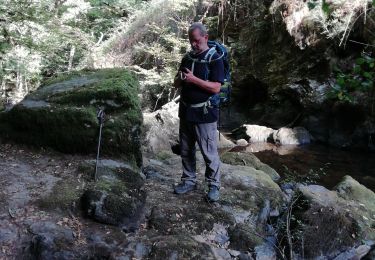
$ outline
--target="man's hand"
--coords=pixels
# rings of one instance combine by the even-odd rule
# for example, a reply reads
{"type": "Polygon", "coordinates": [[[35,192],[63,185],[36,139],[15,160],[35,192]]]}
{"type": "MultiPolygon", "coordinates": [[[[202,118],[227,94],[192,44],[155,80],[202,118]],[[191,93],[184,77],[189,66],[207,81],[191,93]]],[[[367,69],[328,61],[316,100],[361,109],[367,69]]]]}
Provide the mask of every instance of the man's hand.
{"type": "Polygon", "coordinates": [[[184,77],[184,81],[187,81],[185,82],[196,84],[196,80],[197,78],[198,77],[194,76],[193,72],[186,68],[185,67],[185,72],[182,72],[182,73],[184,77]]]}
{"type": "Polygon", "coordinates": [[[183,74],[185,78],[184,81],[190,83],[194,84],[208,92],[215,94],[220,92],[221,83],[219,82],[212,82],[203,80],[193,75],[193,74],[189,69],[185,68],[185,72],[181,73],[183,74]]]}

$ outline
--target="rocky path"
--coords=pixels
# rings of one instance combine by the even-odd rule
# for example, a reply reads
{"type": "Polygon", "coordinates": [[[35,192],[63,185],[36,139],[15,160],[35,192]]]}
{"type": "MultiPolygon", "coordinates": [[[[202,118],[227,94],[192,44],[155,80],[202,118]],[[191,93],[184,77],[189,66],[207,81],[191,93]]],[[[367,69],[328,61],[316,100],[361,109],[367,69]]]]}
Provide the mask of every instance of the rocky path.
{"type": "Polygon", "coordinates": [[[159,259],[172,255],[189,258],[193,257],[201,259],[230,259],[241,254],[250,259],[250,255],[228,248],[230,236],[228,228],[239,221],[243,222],[250,217],[241,204],[234,201],[240,197],[227,197],[223,200],[224,206],[208,203],[205,199],[205,186],[202,182],[204,169],[202,162],[198,165],[200,182],[198,190],[186,196],[173,195],[173,186],[180,179],[180,157],[167,153],[155,158],[144,158],[146,181],[142,188],[147,194],[143,219],[136,232],[130,233],[123,232],[122,228],[111,225],[101,224],[83,217],[82,211],[75,205],[55,205],[61,197],[69,197],[68,191],[62,188],[68,180],[74,183],[70,191],[86,185],[86,179],[78,165],[91,157],[66,155],[49,150],[35,150],[21,145],[1,144],[0,163],[0,196],[1,200],[0,215],[0,259],[49,259],[55,257],[63,259],[107,258],[118,259],[135,259],[148,258],[159,259]],[[45,202],[51,203],[50,198],[59,198],[50,205],[45,202]],[[59,191],[61,196],[55,196],[59,191]]]}
{"type": "MultiPolygon", "coordinates": [[[[116,230],[110,226],[100,225],[92,221],[84,219],[71,211],[51,210],[41,207],[41,200],[49,196],[59,181],[74,177],[78,186],[80,178],[76,166],[82,161],[89,158],[82,156],[71,156],[47,150],[35,150],[21,145],[1,144],[0,149],[0,246],[0,259],[23,259],[38,258],[47,259],[54,252],[53,244],[50,240],[60,240],[70,247],[83,255],[90,251],[87,240],[93,234],[101,237],[116,230]]],[[[59,256],[69,260],[69,253],[63,251],[59,256]]]]}
{"type": "MultiPolygon", "coordinates": [[[[279,186],[274,180],[279,177],[272,168],[263,164],[254,156],[249,154],[231,153],[222,156],[222,160],[230,164],[222,163],[222,181],[221,198],[218,203],[209,203],[205,200],[204,165],[202,158],[198,154],[198,189],[188,195],[180,196],[173,194],[173,185],[179,181],[181,165],[180,158],[169,152],[161,152],[157,154],[144,154],[142,173],[131,172],[126,164],[109,160],[101,160],[101,169],[112,168],[112,173],[103,170],[97,182],[90,180],[93,171],[82,166],[93,157],[61,154],[50,150],[36,150],[20,145],[0,144],[0,259],[268,259],[276,259],[283,255],[277,240],[285,236],[285,230],[277,228],[277,223],[283,220],[284,213],[294,191],[302,194],[311,205],[305,213],[295,213],[307,230],[315,230],[304,235],[313,246],[305,245],[306,253],[314,254],[315,246],[327,251],[327,260],[336,257],[355,257],[359,259],[364,256],[374,247],[373,202],[367,198],[375,197],[373,193],[349,177],[339,185],[337,191],[331,191],[316,185],[293,187],[289,184],[279,186]],[[325,228],[316,230],[315,226],[333,222],[340,223],[330,234],[340,233],[340,240],[324,241],[325,228]],[[86,205],[81,199],[83,192],[90,202],[86,205]],[[133,194],[144,194],[143,200],[133,194]],[[345,234],[349,234],[351,239],[344,239],[345,234]],[[346,223],[357,223],[354,225],[343,225],[346,223]],[[322,245],[329,244],[326,250],[322,245]]],[[[289,259],[286,253],[283,259],[289,259]]]]}

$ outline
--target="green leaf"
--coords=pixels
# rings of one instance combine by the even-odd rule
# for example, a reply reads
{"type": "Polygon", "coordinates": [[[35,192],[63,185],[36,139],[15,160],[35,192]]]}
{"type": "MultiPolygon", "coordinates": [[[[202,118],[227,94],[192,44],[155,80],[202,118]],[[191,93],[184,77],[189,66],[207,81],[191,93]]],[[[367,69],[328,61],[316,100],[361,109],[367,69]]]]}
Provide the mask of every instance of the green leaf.
{"type": "Polygon", "coordinates": [[[337,85],[342,86],[346,85],[345,84],[345,79],[343,77],[339,77],[337,80],[337,85]]]}
{"type": "Polygon", "coordinates": [[[316,3],[308,2],[308,6],[309,10],[311,10],[315,8],[317,4],[316,3]]]}
{"type": "Polygon", "coordinates": [[[365,63],[365,59],[361,57],[361,58],[356,59],[356,64],[361,65],[365,63]]]}
{"type": "Polygon", "coordinates": [[[353,72],[357,74],[359,74],[361,71],[362,70],[360,66],[359,65],[355,65],[353,69],[353,72]]]}
{"type": "Polygon", "coordinates": [[[332,12],[330,7],[328,3],[324,0],[323,0],[322,7],[323,12],[328,16],[332,13],[330,12],[332,12]]]}
{"type": "Polygon", "coordinates": [[[371,88],[373,84],[373,82],[371,81],[365,81],[361,83],[362,88],[366,90],[371,88]]]}
{"type": "Polygon", "coordinates": [[[369,79],[373,79],[373,77],[372,73],[368,72],[364,72],[363,75],[364,77],[369,79]]]}

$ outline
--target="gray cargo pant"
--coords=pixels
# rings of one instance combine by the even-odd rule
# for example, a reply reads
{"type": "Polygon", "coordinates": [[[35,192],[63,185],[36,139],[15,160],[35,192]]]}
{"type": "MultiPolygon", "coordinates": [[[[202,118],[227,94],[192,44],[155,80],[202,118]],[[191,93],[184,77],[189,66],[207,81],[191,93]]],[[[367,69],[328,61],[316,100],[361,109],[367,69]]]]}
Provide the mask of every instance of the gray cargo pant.
{"type": "Polygon", "coordinates": [[[180,127],[179,132],[181,153],[183,172],[181,180],[192,184],[196,184],[196,151],[195,144],[197,142],[203,156],[206,165],[205,176],[208,185],[213,185],[220,188],[220,160],[217,148],[217,122],[211,123],[204,123],[196,124],[180,119],[180,127]]]}

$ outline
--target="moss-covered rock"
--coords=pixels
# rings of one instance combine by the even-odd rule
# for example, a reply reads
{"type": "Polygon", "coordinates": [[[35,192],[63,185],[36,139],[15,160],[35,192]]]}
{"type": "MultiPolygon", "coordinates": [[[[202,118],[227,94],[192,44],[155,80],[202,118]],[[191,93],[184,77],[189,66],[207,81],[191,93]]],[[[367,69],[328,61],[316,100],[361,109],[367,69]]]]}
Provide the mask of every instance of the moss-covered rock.
{"type": "Polygon", "coordinates": [[[92,188],[85,191],[81,199],[82,207],[86,216],[102,223],[114,225],[121,225],[125,231],[135,231],[138,227],[142,217],[146,194],[145,193],[132,191],[127,190],[125,185],[121,187],[117,185],[114,189],[109,183],[105,183],[107,187],[110,187],[107,193],[103,187],[103,183],[100,183],[92,188]]]}
{"type": "Polygon", "coordinates": [[[231,213],[218,208],[213,209],[210,205],[198,202],[196,203],[191,203],[188,205],[176,205],[168,207],[154,207],[149,218],[149,226],[165,235],[177,235],[183,233],[187,233],[197,235],[213,229],[215,223],[222,223],[227,226],[235,224],[235,220],[231,213]],[[183,226],[179,224],[184,223],[183,226]]]}
{"type": "MultiPolygon", "coordinates": [[[[126,163],[108,159],[103,159],[98,162],[97,176],[96,176],[98,180],[97,184],[103,185],[101,188],[108,191],[105,183],[109,183],[112,189],[114,184],[112,180],[116,179],[120,181],[116,183],[125,183],[125,186],[131,189],[139,189],[144,184],[145,176],[138,168],[133,166],[126,163]]],[[[82,173],[84,178],[88,181],[94,181],[95,168],[96,160],[86,160],[79,165],[78,169],[80,173],[82,173]]]]}
{"type": "Polygon", "coordinates": [[[142,162],[142,157],[140,149],[140,129],[142,122],[142,116],[138,96],[138,81],[131,73],[122,69],[106,69],[99,70],[76,72],[47,81],[36,91],[30,94],[19,104],[9,111],[0,113],[0,133],[2,137],[12,139],[18,142],[32,144],[38,146],[48,146],[67,153],[96,153],[99,125],[96,116],[97,107],[104,107],[106,115],[106,120],[103,127],[101,154],[106,155],[118,156],[140,166],[142,162]]]}
{"type": "Polygon", "coordinates": [[[208,244],[200,243],[196,241],[191,237],[184,234],[185,235],[168,236],[160,237],[153,239],[153,246],[150,253],[149,258],[152,259],[215,259],[215,256],[208,244]]]}
{"type": "Polygon", "coordinates": [[[264,235],[260,230],[255,230],[253,226],[245,224],[237,224],[236,226],[232,227],[228,230],[228,233],[230,237],[230,247],[236,250],[243,251],[248,251],[262,244],[264,240],[260,237],[264,235]]]}
{"type": "MultiPolygon", "coordinates": [[[[315,185],[301,186],[298,189],[301,194],[300,199],[304,201],[305,206],[301,207],[296,205],[296,212],[292,215],[303,225],[304,248],[305,256],[310,257],[315,257],[322,254],[335,256],[339,252],[362,244],[362,241],[375,239],[375,234],[374,230],[375,222],[373,218],[374,212],[357,200],[350,197],[345,198],[335,191],[331,191],[321,186],[315,185]]],[[[351,178],[347,177],[339,186],[352,186],[348,183],[354,183],[351,178]]]]}
{"type": "Polygon", "coordinates": [[[89,182],[86,189],[81,198],[81,203],[84,213],[89,217],[94,219],[99,222],[114,225],[121,225],[125,231],[134,231],[142,220],[143,212],[146,196],[145,192],[139,190],[144,185],[144,175],[136,168],[132,168],[131,166],[121,162],[110,160],[101,160],[97,175],[97,181],[94,180],[95,161],[87,161],[82,163],[79,168],[80,172],[84,174],[84,178],[89,182]]]}
{"type": "Polygon", "coordinates": [[[345,199],[352,200],[356,201],[364,205],[368,210],[373,212],[375,215],[375,193],[361,184],[350,176],[345,176],[341,182],[335,187],[335,189],[338,193],[339,196],[345,199]]]}
{"type": "Polygon", "coordinates": [[[222,154],[221,155],[220,157],[222,162],[233,165],[239,165],[252,167],[256,169],[256,170],[260,170],[264,172],[271,177],[272,180],[275,181],[279,180],[280,178],[279,174],[271,167],[268,165],[261,162],[254,154],[250,153],[231,152],[227,152],[222,154]]]}
{"type": "Polygon", "coordinates": [[[278,208],[283,204],[284,200],[283,194],[279,186],[265,173],[263,171],[257,170],[251,167],[243,166],[236,166],[232,165],[230,166],[223,164],[221,171],[222,171],[222,186],[226,188],[221,191],[221,203],[235,207],[239,207],[247,211],[251,211],[256,217],[265,205],[267,199],[270,203],[272,209],[278,208]]]}
{"type": "Polygon", "coordinates": [[[38,200],[38,204],[41,208],[46,209],[74,210],[76,210],[79,204],[80,198],[84,191],[83,186],[75,180],[71,179],[62,180],[57,182],[50,193],[38,200]]]}

